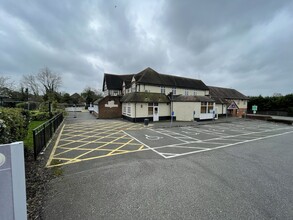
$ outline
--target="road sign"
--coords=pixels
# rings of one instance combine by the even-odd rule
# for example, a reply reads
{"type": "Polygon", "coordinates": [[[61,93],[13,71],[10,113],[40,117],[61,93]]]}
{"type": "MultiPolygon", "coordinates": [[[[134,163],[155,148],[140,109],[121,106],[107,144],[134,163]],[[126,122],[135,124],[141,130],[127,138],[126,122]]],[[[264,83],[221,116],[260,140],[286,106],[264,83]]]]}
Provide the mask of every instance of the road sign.
{"type": "Polygon", "coordinates": [[[227,109],[229,110],[238,109],[239,109],[235,102],[233,101],[227,109]]]}
{"type": "Polygon", "coordinates": [[[257,105],[253,105],[252,107],[252,111],[257,111],[258,107],[257,105]]]}

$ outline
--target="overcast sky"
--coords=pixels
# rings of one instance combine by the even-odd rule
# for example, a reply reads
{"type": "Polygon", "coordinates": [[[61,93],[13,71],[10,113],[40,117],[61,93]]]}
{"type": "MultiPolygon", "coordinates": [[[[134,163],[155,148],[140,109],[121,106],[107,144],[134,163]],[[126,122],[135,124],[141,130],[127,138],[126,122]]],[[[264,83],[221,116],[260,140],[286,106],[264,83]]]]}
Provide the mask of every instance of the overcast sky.
{"type": "Polygon", "coordinates": [[[293,93],[293,0],[269,0],[135,0],[131,1],[121,0],[88,1],[82,0],[55,0],[45,1],[37,0],[33,1],[25,0],[0,0],[0,75],[9,76],[15,83],[19,82],[24,74],[36,73],[45,66],[56,72],[61,74],[63,83],[60,91],[72,93],[82,91],[87,85],[101,90],[104,72],[121,74],[136,73],[148,67],[162,73],[202,79],[205,84],[222,87],[234,88],[247,95],[272,95],[276,93],[286,94],[293,93]]]}

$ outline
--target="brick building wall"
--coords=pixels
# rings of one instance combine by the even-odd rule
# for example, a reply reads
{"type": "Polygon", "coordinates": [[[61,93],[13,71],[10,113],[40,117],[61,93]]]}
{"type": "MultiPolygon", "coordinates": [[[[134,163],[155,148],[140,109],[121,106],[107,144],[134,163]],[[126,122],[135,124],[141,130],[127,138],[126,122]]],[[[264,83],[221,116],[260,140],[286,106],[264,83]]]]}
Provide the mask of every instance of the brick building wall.
{"type": "Polygon", "coordinates": [[[107,96],[101,100],[98,105],[99,111],[99,118],[104,119],[117,118],[121,118],[122,116],[122,105],[120,101],[120,97],[118,96],[107,96]]]}

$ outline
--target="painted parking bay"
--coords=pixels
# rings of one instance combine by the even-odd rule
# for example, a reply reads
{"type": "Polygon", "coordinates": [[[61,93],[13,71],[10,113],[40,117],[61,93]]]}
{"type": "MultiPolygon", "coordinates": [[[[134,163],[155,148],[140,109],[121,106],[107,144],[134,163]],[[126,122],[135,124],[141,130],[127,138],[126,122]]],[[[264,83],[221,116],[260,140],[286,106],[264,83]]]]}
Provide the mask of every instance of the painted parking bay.
{"type": "Polygon", "coordinates": [[[78,123],[64,124],[47,163],[47,167],[61,166],[75,163],[118,155],[141,151],[147,149],[144,145],[137,141],[123,132],[126,130],[138,130],[142,128],[142,125],[119,121],[108,121],[87,121],[78,123]]]}
{"type": "Polygon", "coordinates": [[[192,127],[179,127],[155,129],[148,129],[147,134],[145,130],[139,131],[124,131],[161,156],[167,159],[197,153],[215,150],[242,144],[293,133],[293,128],[290,126],[266,122],[240,120],[236,122],[228,123],[210,124],[192,127]]]}

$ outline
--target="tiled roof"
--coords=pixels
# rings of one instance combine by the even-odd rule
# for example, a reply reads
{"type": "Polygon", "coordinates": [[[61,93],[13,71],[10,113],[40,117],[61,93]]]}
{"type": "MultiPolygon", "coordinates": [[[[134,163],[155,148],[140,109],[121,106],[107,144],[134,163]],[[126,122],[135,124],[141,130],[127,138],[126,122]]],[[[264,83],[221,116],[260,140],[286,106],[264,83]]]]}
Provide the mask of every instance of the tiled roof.
{"type": "Polygon", "coordinates": [[[118,75],[105,73],[104,75],[103,90],[104,91],[105,82],[106,82],[107,88],[107,89],[112,90],[122,90],[123,82],[124,80],[127,87],[129,84],[130,86],[133,75],[134,74],[124,75],[118,75]]]}
{"type": "Polygon", "coordinates": [[[147,103],[151,102],[166,103],[170,102],[169,98],[164,94],[158,93],[140,92],[133,92],[135,93],[130,93],[126,94],[121,98],[121,102],[132,102],[147,103]]]}
{"type": "Polygon", "coordinates": [[[216,98],[229,99],[237,99],[248,100],[249,98],[241,93],[234,89],[224,88],[219,87],[215,87],[209,86],[210,92],[211,97],[213,98],[218,97],[216,98]]]}
{"type": "MultiPolygon", "coordinates": [[[[200,80],[182,77],[170,75],[163,74],[159,73],[154,70],[150,68],[147,68],[142,71],[136,74],[122,75],[118,75],[105,73],[104,76],[104,83],[106,82],[107,86],[108,89],[113,90],[122,90],[123,80],[126,84],[126,88],[130,88],[131,83],[133,75],[137,83],[169,87],[184,88],[188,89],[203,90],[208,90],[208,87],[200,80]]],[[[104,88],[104,84],[103,85],[103,90],[104,88]]]]}
{"type": "Polygon", "coordinates": [[[213,96],[215,97],[211,97],[215,100],[216,104],[228,104],[230,103],[223,98],[217,97],[213,96]]]}
{"type": "Polygon", "coordinates": [[[137,83],[149,84],[162,86],[171,87],[175,87],[191,89],[202,90],[208,90],[208,87],[200,80],[182,77],[170,75],[163,74],[159,73],[154,70],[150,68],[146,68],[146,69],[142,71],[135,75],[134,76],[136,80],[137,83]]]}
{"type": "Polygon", "coordinates": [[[175,95],[177,96],[173,96],[173,98],[172,98],[174,102],[216,102],[213,99],[207,96],[189,96],[179,95],[175,95]]]}

